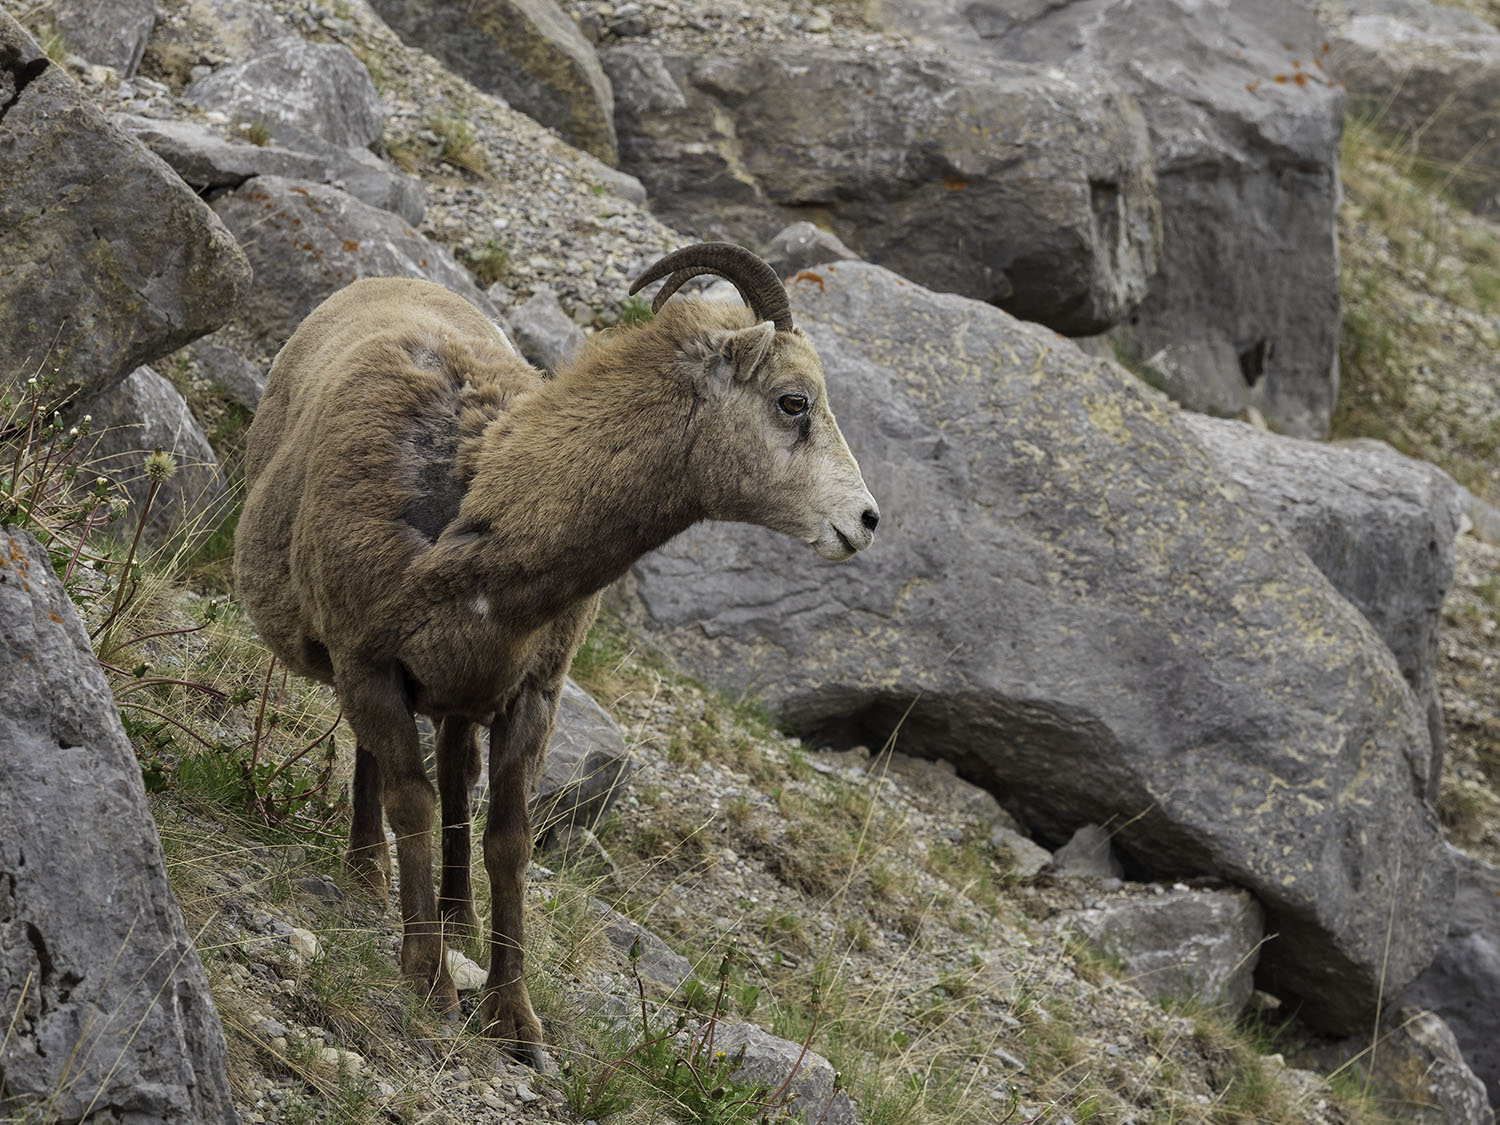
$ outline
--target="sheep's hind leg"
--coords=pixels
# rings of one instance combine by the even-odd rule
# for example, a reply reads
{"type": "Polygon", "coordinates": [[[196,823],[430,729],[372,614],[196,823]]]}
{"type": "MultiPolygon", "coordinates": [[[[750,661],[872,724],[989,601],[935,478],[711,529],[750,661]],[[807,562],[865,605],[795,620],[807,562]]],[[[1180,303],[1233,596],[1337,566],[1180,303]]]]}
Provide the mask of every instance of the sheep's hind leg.
{"type": "Polygon", "coordinates": [[[458,996],[446,963],[446,953],[433,885],[431,832],[437,800],[423,762],[415,721],[395,669],[377,670],[357,665],[338,668],[337,687],[348,719],[361,746],[369,750],[378,766],[380,799],[397,841],[403,940],[400,960],[403,973],[428,995],[442,1015],[457,1016],[458,996]]]}
{"type": "Polygon", "coordinates": [[[436,753],[438,784],[442,816],[442,870],[438,900],[439,912],[449,936],[474,937],[481,931],[474,907],[471,880],[471,792],[479,776],[481,761],[478,726],[461,720],[449,718],[440,723],[436,753]]]}
{"type": "Polygon", "coordinates": [[[541,1026],[532,1009],[523,977],[523,934],[522,911],[526,871],[533,847],[527,802],[531,769],[545,747],[555,716],[561,677],[555,682],[541,685],[528,680],[502,716],[498,717],[491,731],[489,808],[483,840],[484,856],[492,893],[491,962],[480,1005],[480,1025],[486,1034],[506,1042],[509,1053],[543,1071],[552,1066],[541,1044],[541,1026]]]}
{"type": "Polygon", "coordinates": [[[391,878],[391,862],[384,832],[380,788],[380,772],[376,758],[362,746],[356,746],[353,782],[353,813],[346,864],[351,875],[368,889],[381,906],[387,903],[391,878]]]}

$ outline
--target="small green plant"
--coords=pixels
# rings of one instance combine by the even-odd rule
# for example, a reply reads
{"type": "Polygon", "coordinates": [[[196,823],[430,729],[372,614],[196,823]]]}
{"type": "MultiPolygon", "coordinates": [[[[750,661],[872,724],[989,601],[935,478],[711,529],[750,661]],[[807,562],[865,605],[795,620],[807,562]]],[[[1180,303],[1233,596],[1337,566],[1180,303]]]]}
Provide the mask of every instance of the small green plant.
{"type": "Polygon", "coordinates": [[[1142,382],[1158,391],[1166,391],[1166,376],[1160,369],[1139,358],[1122,342],[1117,340],[1114,344],[1114,357],[1117,362],[1142,382]]]}
{"type": "Polygon", "coordinates": [[[246,140],[257,147],[265,147],[270,143],[272,136],[270,125],[267,119],[263,115],[259,115],[252,120],[244,124],[243,129],[246,140]]]}
{"type": "Polygon", "coordinates": [[[509,271],[511,260],[509,251],[490,238],[482,249],[463,254],[464,259],[480,285],[487,287],[502,279],[509,271]]]}
{"type": "MultiPolygon", "coordinates": [[[[735,954],[732,948],[724,954],[719,969],[717,990],[709,1007],[706,987],[694,978],[707,1014],[696,1022],[683,1011],[669,1025],[653,1021],[637,966],[642,954],[638,938],[628,954],[639,1000],[640,1032],[635,1042],[589,1075],[574,1065],[563,1085],[571,1106],[580,1117],[602,1120],[636,1104],[629,1085],[633,1083],[666,1096],[677,1119],[699,1125],[723,1125],[791,1119],[794,1096],[791,1087],[804,1062],[817,1026],[821,1002],[816,983],[812,1002],[814,1017],[801,1045],[801,1053],[779,1086],[773,1090],[764,1085],[735,1077],[744,1060],[744,1048],[731,1055],[715,1046],[720,1024],[726,1011],[735,954]]],[[[832,1098],[815,1120],[822,1123],[833,1105],[832,1098]]],[[[834,1099],[842,1088],[842,1077],[835,1076],[834,1099]]]]}
{"type": "Polygon", "coordinates": [[[78,481],[79,462],[85,460],[91,447],[88,438],[92,420],[87,414],[75,425],[65,426],[61,413],[48,400],[57,383],[54,372],[39,373],[27,379],[19,389],[0,394],[0,524],[12,524],[30,532],[55,554],[60,551],[67,553],[70,574],[94,528],[123,514],[124,500],[103,478],[78,481]]]}
{"type": "Polygon", "coordinates": [[[67,45],[65,37],[60,30],[53,29],[43,37],[42,48],[48,60],[54,63],[61,63],[67,55],[67,45]]]}
{"type": "Polygon", "coordinates": [[[643,324],[651,320],[653,316],[650,304],[643,300],[631,297],[621,301],[613,322],[616,325],[628,327],[643,324]]]}
{"type": "Polygon", "coordinates": [[[450,113],[435,118],[431,124],[432,131],[439,137],[439,158],[452,166],[482,175],[486,170],[484,152],[476,133],[468,119],[460,114],[450,113]]]}

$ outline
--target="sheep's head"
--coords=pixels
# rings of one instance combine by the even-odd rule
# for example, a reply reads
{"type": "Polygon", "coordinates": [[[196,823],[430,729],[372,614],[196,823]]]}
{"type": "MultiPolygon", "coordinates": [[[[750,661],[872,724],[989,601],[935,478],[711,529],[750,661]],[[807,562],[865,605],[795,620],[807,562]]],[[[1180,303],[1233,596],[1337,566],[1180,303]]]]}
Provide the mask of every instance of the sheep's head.
{"type": "Polygon", "coordinates": [[[710,517],[758,524],[807,542],[825,559],[841,561],[870,545],[880,514],[829,407],[820,359],[807,337],[793,325],[786,291],[771,267],[746,249],[726,243],[706,243],[670,254],[649,268],[632,286],[631,293],[660,278],[668,278],[652,304],[655,312],[688,279],[707,272],[725,277],[737,286],[751,313],[729,304],[701,310],[702,327],[686,344],[692,380],[703,414],[689,467],[703,488],[710,517]]]}

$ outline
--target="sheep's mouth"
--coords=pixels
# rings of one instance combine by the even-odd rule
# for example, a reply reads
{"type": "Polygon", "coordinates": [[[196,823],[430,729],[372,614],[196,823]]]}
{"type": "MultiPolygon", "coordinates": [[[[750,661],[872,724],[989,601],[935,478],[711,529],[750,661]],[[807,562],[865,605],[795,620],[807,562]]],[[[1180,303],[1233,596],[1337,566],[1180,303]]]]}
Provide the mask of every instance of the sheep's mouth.
{"type": "Polygon", "coordinates": [[[815,539],[808,541],[820,557],[831,562],[843,562],[854,556],[860,550],[853,540],[829,521],[824,526],[822,533],[815,539]]]}

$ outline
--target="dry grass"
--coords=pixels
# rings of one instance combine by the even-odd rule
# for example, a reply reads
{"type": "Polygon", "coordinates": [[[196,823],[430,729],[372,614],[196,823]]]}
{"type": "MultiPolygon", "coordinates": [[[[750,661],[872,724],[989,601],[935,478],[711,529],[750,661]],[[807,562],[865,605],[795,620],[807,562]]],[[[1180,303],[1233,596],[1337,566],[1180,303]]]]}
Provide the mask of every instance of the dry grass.
{"type": "Polygon", "coordinates": [[[1345,131],[1342,165],[1346,196],[1341,218],[1343,327],[1340,348],[1341,390],[1333,421],[1334,437],[1377,437],[1409,455],[1431,461],[1492,503],[1500,497],[1500,385],[1494,377],[1492,358],[1500,340],[1494,317],[1500,310],[1500,226],[1473,216],[1444,195],[1448,175],[1421,162],[1403,141],[1384,135],[1372,124],[1352,119],[1345,131]]]}

